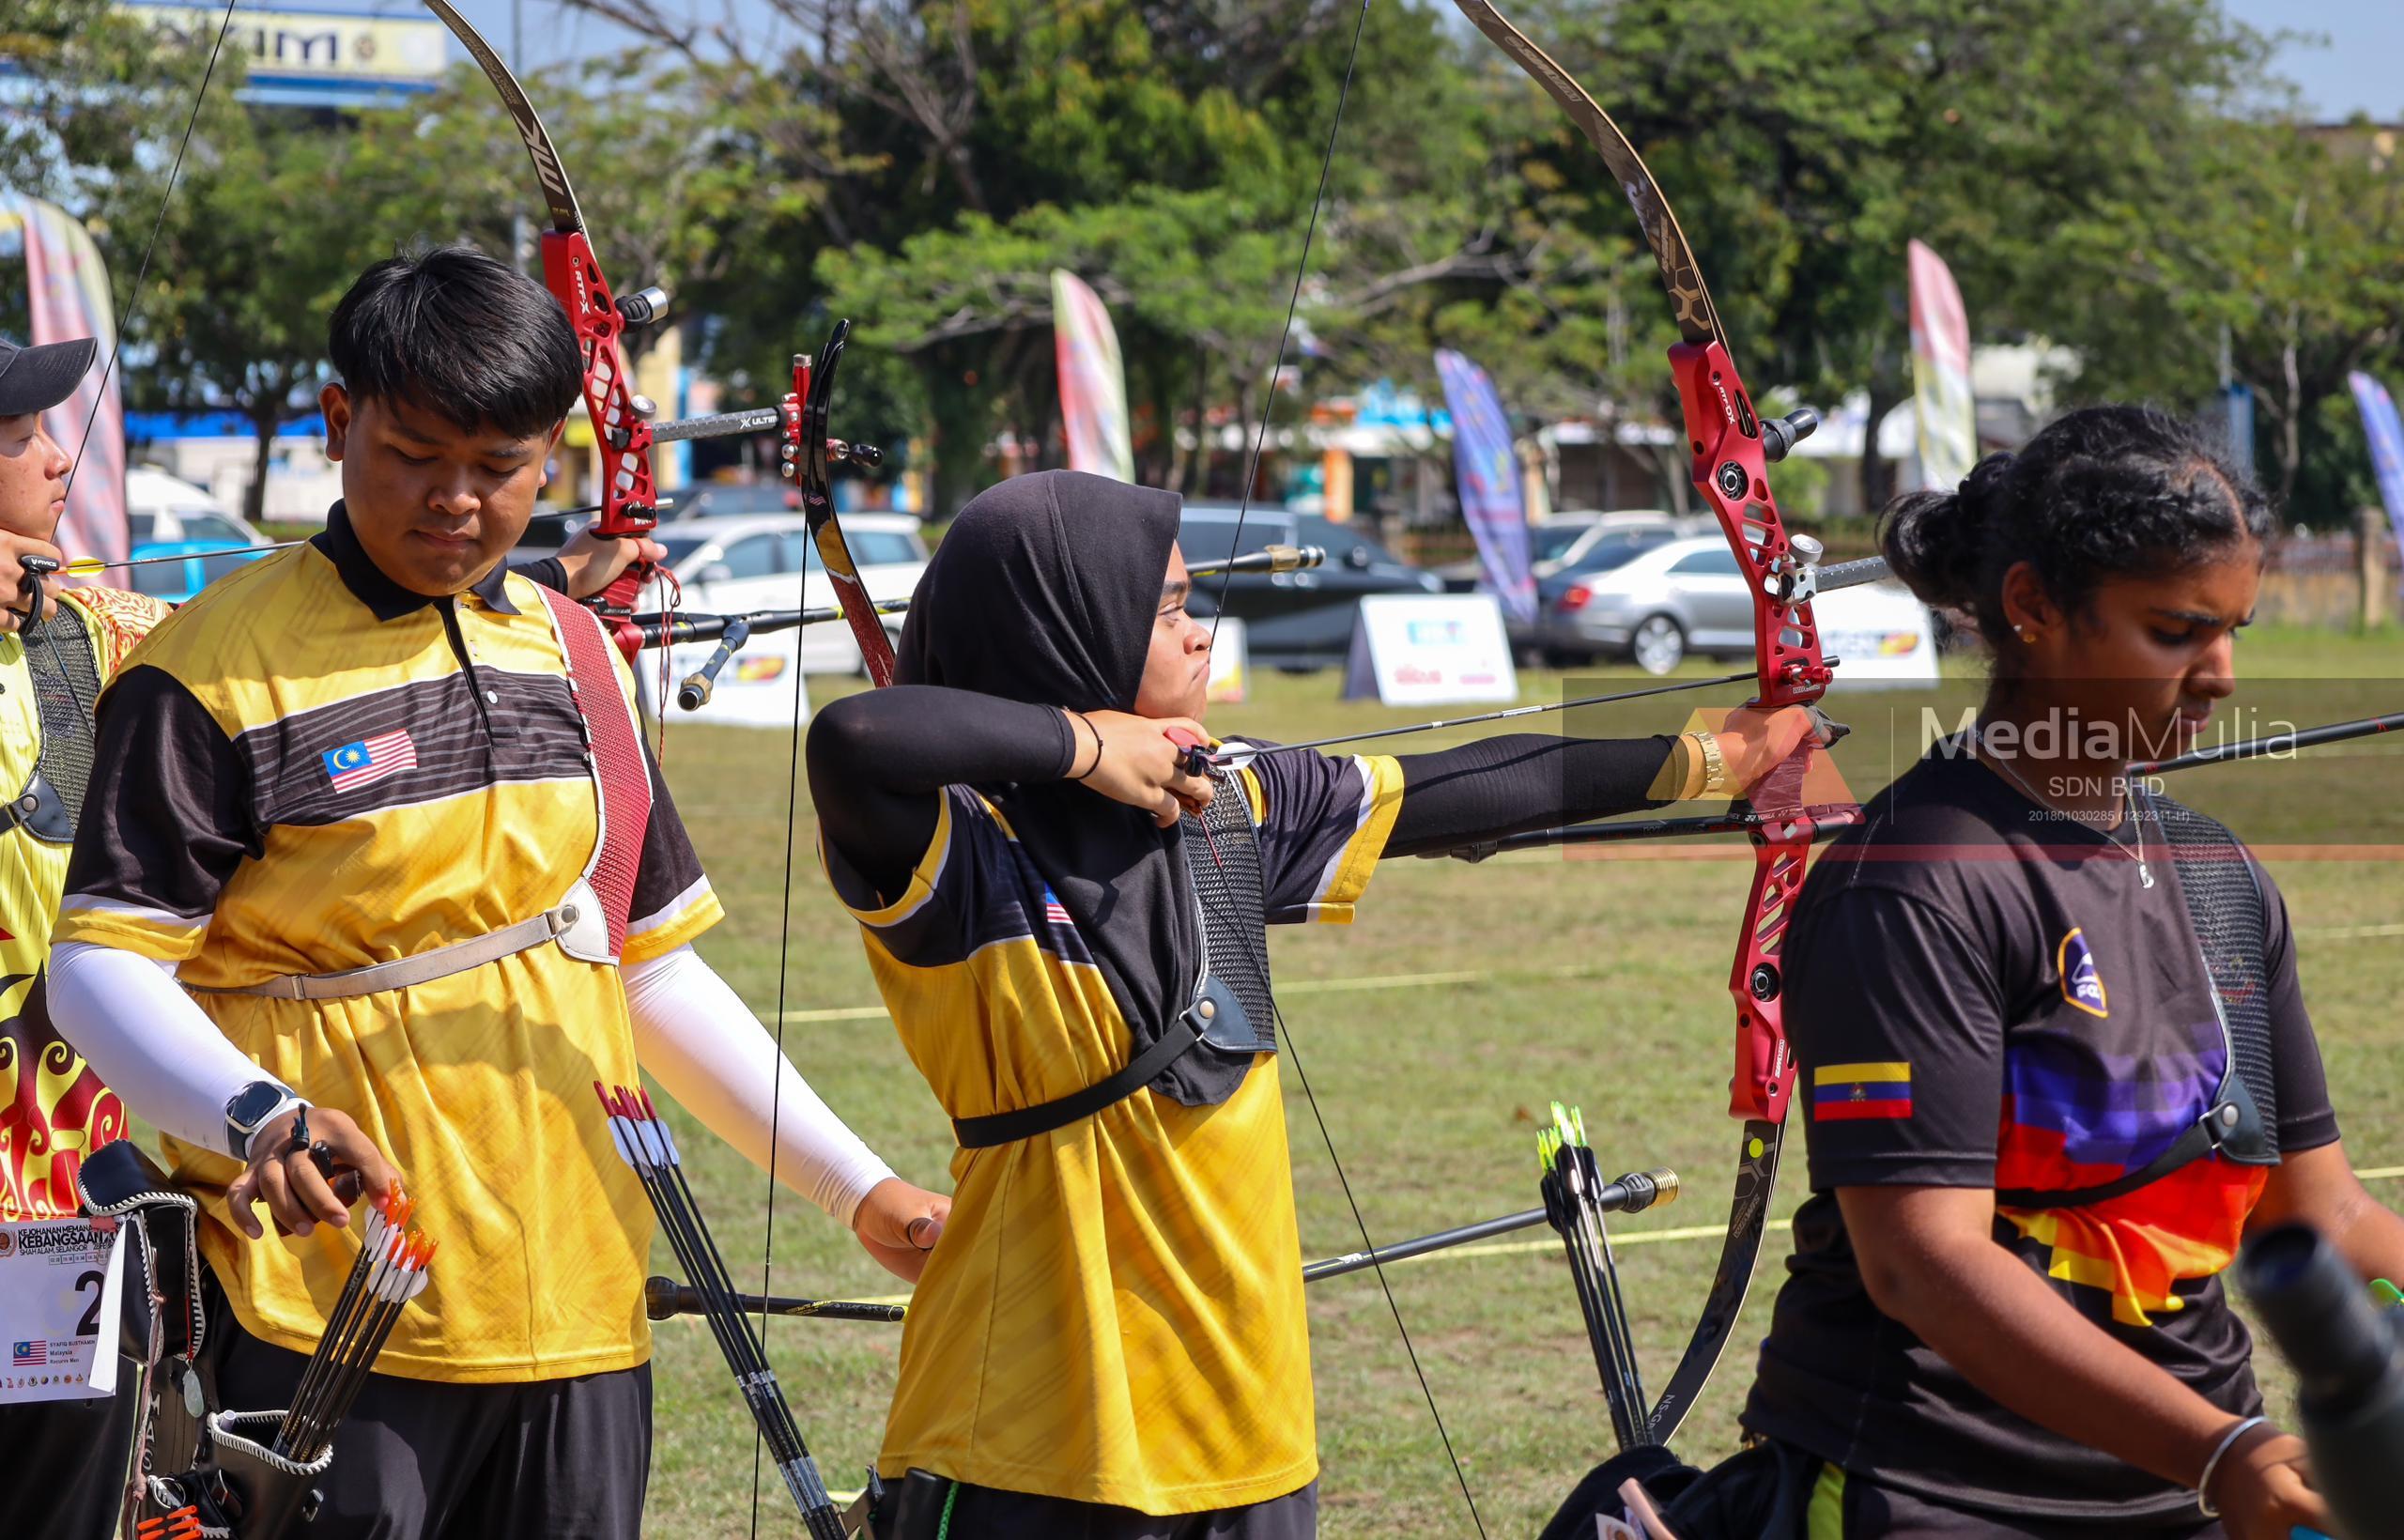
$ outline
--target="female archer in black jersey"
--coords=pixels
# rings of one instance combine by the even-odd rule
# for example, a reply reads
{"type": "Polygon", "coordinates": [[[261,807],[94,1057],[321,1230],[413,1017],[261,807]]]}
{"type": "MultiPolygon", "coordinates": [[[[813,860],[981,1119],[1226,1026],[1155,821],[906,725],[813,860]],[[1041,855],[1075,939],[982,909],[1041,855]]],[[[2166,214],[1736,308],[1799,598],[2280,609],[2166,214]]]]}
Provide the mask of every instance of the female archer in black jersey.
{"type": "Polygon", "coordinates": [[[1265,753],[1233,774],[1184,775],[1170,732],[1201,734],[1210,633],[1191,617],[1173,494],[1056,471],[1008,482],[971,501],[947,534],[912,601],[895,687],[831,702],[813,724],[808,755],[828,871],[855,916],[903,1042],[956,1125],[955,1207],[912,1305],[880,1468],[904,1502],[948,1517],[951,1534],[1281,1540],[1315,1532],[1317,1455],[1295,1216],[1272,1028],[1263,923],[1348,919],[1379,860],[1747,785],[1794,749],[1810,729],[1803,712],[1736,713],[1724,732],[1621,742],[1522,734],[1409,758],[1265,753]]]}
{"type": "Polygon", "coordinates": [[[2013,454],[1990,456],[1954,493],[1919,493],[1892,510],[1883,538],[1890,565],[1923,600],[1969,612],[1995,654],[1993,685],[1974,730],[1940,743],[1827,849],[1808,883],[1788,938],[1788,1025],[1799,1062],[1811,1190],[1743,1422],[1782,1472],[1791,1535],[2281,1540],[2327,1523],[2297,1440],[2263,1419],[2247,1335],[2219,1278],[2249,1229],[2291,1218],[2317,1224],[2365,1278],[2404,1270],[2404,1224],[2363,1192],[2346,1158],[2299,982],[2286,911],[2271,880],[2227,830],[2125,775],[2127,764],[2174,754],[2237,687],[2232,641],[2253,612],[2272,516],[2261,495],[2191,426],[2142,408],[2073,411],[2013,454]]]}

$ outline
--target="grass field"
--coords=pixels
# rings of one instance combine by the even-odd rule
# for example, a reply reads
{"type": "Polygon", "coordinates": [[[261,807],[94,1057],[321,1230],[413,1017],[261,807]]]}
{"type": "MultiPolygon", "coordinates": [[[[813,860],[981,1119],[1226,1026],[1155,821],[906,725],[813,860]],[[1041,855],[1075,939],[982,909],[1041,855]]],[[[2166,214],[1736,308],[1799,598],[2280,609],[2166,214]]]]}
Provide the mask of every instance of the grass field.
{"type": "MultiPolygon", "coordinates": [[[[1687,1180],[1685,1196],[1618,1229],[1624,1284],[1654,1389],[1683,1345],[1716,1260],[1736,1135],[1725,1111],[1734,1015],[1724,988],[1750,866],[1741,842],[1618,848],[1595,860],[1535,853],[1484,864],[1398,859],[1380,871],[1352,927],[1276,928],[1273,956],[1284,1015],[1372,1235],[1382,1243],[1533,1205],[1533,1132],[1550,1099],[1580,1103],[1606,1169],[1671,1164],[1687,1180]],[[1657,1236],[1703,1225],[1710,1240],[1657,1236]]],[[[948,1129],[882,1015],[855,934],[816,871],[807,795],[799,811],[789,948],[778,957],[788,737],[670,724],[666,772],[732,916],[701,947],[768,1019],[783,976],[787,1051],[811,1081],[905,1177],[945,1187],[948,1129]]],[[[2178,794],[2227,820],[2266,855],[2296,924],[2301,965],[2356,1166],[2404,1165],[2404,1043],[2390,1005],[2404,916],[2404,813],[2385,793],[2404,764],[2395,745],[2370,742],[2274,762],[2190,772],[2178,794]]],[[[1529,1535],[1610,1440],[1594,1371],[1558,1248],[1539,1230],[1524,1245],[1400,1265],[1388,1274],[1490,1534],[1529,1535]]],[[[1326,1536],[1460,1536],[1473,1532],[1373,1273],[1316,1286],[1311,1300],[1326,1536]]],[[[752,1438],[725,1370],[701,1326],[679,1321],[660,1328],[650,1530],[660,1535],[716,1537],[751,1533],[752,1438]]],[[[852,1486],[876,1447],[900,1336],[895,1327],[778,1320],[770,1346],[798,1421],[834,1486],[852,1486]]],[[[2308,724],[2396,709],[2404,638],[2271,633],[2245,640],[2246,712],[2308,724]]],[[[1919,751],[1919,708],[1934,704],[1949,724],[1978,692],[1966,677],[1936,692],[1838,696],[1836,711],[1857,728],[1840,758],[1854,791],[1866,798],[1919,751]]],[[[855,1298],[896,1286],[816,1210],[784,1194],[775,1209],[775,1289],[855,1298]]],[[[1214,712],[1213,728],[1288,740],[1412,719],[1409,714],[1333,701],[1336,675],[1259,678],[1252,701],[1214,712]]],[[[1720,1372],[1679,1440],[1687,1457],[1705,1462],[1733,1447],[1738,1409],[1787,1246],[1775,1231],[1720,1372]]],[[[748,1287],[761,1275],[764,1178],[715,1141],[694,1134],[684,1145],[727,1255],[748,1287]]],[[[1361,1243],[1309,1109],[1289,1075],[1289,1119],[1305,1248],[1316,1256],[1361,1243]]],[[[1680,728],[1693,705],[1733,704],[1744,692],[1718,689],[1575,720],[1573,732],[1631,736],[1680,728]]],[[[761,1533],[799,1532],[773,1473],[760,1488],[761,1533]]],[[[1521,700],[1561,699],[1595,676],[1527,675],[1521,700]]],[[[1779,1213],[1801,1198],[1801,1132],[1794,1130],[1779,1213]]],[[[1461,732],[1379,746],[1418,751],[1472,735],[1461,732]]]]}

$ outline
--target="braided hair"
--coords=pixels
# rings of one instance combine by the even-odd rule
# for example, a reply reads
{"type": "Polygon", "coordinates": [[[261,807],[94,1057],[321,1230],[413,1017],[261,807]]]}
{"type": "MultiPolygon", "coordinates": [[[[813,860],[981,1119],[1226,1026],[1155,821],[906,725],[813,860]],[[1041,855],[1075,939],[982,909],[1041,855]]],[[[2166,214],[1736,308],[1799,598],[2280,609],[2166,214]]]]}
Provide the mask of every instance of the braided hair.
{"type": "Polygon", "coordinates": [[[1984,457],[1954,491],[1921,490],[1898,498],[1883,515],[1878,540],[1891,569],[1923,602],[1971,615],[2005,673],[2013,666],[2002,600],[2002,578],[2017,563],[2027,562],[2053,601],[2071,615],[2084,611],[2100,585],[2117,578],[2166,576],[2268,538],[2275,526],[2269,500],[2254,482],[2228,463],[2216,442],[2193,422],[2144,406],[2082,408],[2054,421],[2016,452],[1984,457]]]}

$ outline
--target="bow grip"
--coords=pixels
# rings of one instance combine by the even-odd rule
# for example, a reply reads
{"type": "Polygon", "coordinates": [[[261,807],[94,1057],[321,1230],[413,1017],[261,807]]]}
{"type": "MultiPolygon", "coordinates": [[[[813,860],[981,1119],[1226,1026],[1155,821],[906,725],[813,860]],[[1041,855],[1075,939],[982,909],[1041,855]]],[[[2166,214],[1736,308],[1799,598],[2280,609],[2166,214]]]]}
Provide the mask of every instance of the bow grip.
{"type": "Polygon", "coordinates": [[[631,663],[644,644],[643,631],[632,622],[634,607],[644,588],[650,583],[655,569],[655,562],[643,562],[632,563],[599,593],[581,601],[596,612],[614,644],[631,663]]]}

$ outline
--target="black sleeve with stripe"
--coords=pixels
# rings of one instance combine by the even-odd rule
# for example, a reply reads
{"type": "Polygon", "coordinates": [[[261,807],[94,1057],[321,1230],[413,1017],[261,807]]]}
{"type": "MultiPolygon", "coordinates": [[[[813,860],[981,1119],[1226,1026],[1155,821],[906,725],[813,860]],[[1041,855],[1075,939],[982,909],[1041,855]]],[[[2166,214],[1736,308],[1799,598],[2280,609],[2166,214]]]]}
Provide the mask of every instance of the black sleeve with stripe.
{"type": "Polygon", "coordinates": [[[1658,736],[1623,740],[1522,733],[1493,736],[1446,750],[1399,757],[1406,789],[1385,853],[1391,856],[1442,852],[1504,835],[1550,828],[1666,805],[1647,795],[1675,746],[1672,738],[1658,736]]]}
{"type": "Polygon", "coordinates": [[[96,761],[68,873],[66,891],[197,919],[214,912],[220,892],[244,857],[261,855],[264,845],[249,768],[216,721],[179,681],[157,667],[136,667],[116,679],[99,702],[96,761]]]}
{"type": "Polygon", "coordinates": [[[703,879],[702,866],[647,741],[642,747],[652,791],[652,805],[635,880],[629,918],[637,924],[659,915],[703,879]]]}

